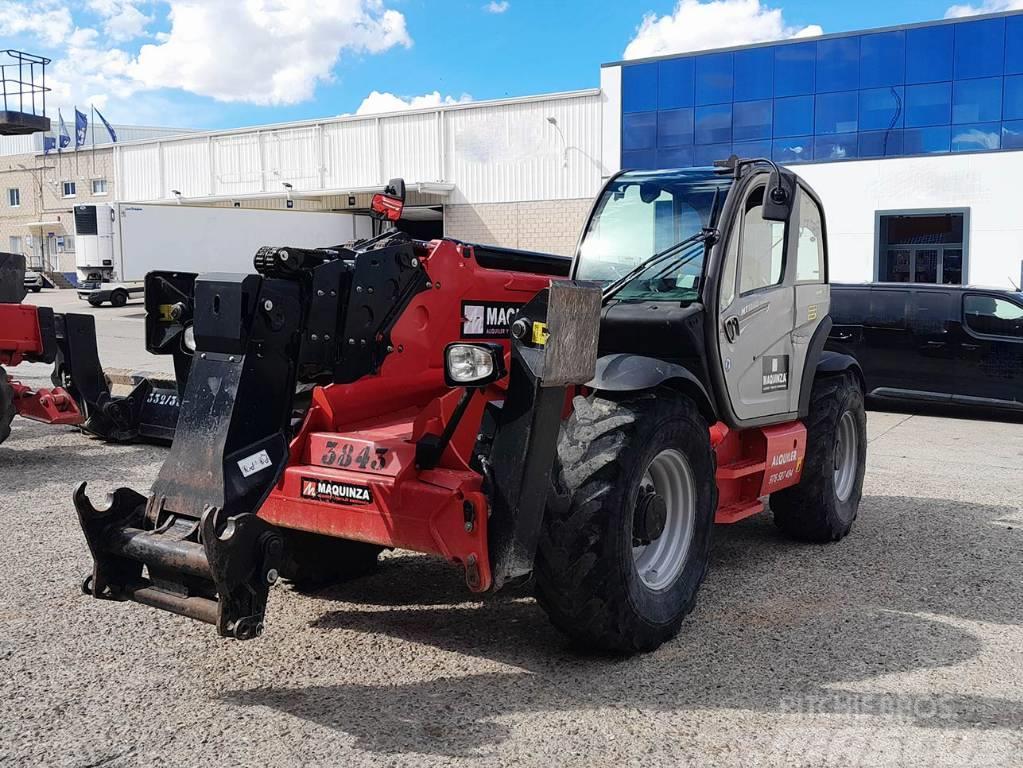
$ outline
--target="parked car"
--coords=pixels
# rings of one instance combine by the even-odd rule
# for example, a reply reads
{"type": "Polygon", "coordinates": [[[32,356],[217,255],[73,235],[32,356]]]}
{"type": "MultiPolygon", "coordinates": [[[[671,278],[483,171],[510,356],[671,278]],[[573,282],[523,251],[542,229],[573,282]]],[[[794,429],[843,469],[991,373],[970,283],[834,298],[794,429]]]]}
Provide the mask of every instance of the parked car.
{"type": "Polygon", "coordinates": [[[43,275],[36,271],[25,271],[24,282],[25,289],[37,293],[41,291],[45,286],[43,275]]]}
{"type": "Polygon", "coordinates": [[[84,300],[94,307],[98,307],[107,301],[114,307],[124,307],[130,298],[141,298],[144,294],[144,284],[134,284],[95,282],[84,282],[79,284],[77,291],[78,298],[84,300]]]}
{"type": "Polygon", "coordinates": [[[1023,292],[965,286],[878,283],[858,285],[833,285],[831,311],[833,326],[827,344],[828,349],[853,355],[863,367],[868,393],[871,398],[1004,408],[1023,412],[1023,292]]]}

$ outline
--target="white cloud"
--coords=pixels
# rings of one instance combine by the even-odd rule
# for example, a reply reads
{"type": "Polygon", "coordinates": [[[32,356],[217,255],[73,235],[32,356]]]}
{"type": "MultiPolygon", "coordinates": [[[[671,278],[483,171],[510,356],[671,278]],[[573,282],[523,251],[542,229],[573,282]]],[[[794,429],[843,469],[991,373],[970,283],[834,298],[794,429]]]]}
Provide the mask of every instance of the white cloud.
{"type": "Polygon", "coordinates": [[[65,4],[54,0],[35,0],[35,2],[17,2],[13,0],[0,0],[0,35],[6,36],[29,35],[36,37],[48,45],[57,45],[64,41],[71,31],[73,26],[71,13],[65,4]]]}
{"type": "Polygon", "coordinates": [[[1023,0],[986,0],[976,5],[963,4],[950,6],[945,14],[945,18],[958,18],[981,14],[1023,9],[1023,0]]]}
{"type": "Polygon", "coordinates": [[[509,8],[511,3],[507,0],[492,0],[484,6],[484,10],[492,14],[504,14],[509,8]]]}
{"type": "Polygon", "coordinates": [[[379,92],[374,90],[364,99],[356,111],[356,115],[376,114],[403,111],[413,109],[422,109],[440,106],[470,102],[473,98],[466,93],[457,98],[450,96],[442,96],[438,91],[408,98],[404,98],[388,92],[379,92]]]}
{"type": "Polygon", "coordinates": [[[793,27],[785,23],[781,9],[769,8],[758,0],[713,0],[707,3],[696,0],[679,0],[673,12],[662,17],[648,12],[643,18],[634,37],[625,49],[624,59],[633,59],[789,38],[817,36],[824,33],[820,26],[793,27]]]}
{"type": "Polygon", "coordinates": [[[395,46],[412,46],[403,14],[383,7],[383,0],[251,0],[244,4],[222,0],[169,0],[171,29],[165,39],[141,48],[131,75],[146,88],[175,87],[223,101],[270,105],[299,103],[312,97],[317,83],[332,80],[332,70],[343,52],[379,53],[395,46]]]}
{"type": "Polygon", "coordinates": [[[99,33],[93,28],[78,28],[68,36],[62,55],[54,59],[47,73],[47,83],[53,90],[48,96],[48,104],[68,108],[77,104],[80,108],[92,104],[101,109],[105,108],[110,100],[129,100],[138,90],[138,85],[130,75],[132,60],[129,54],[122,50],[102,45],[99,33]]]}
{"type": "Polygon", "coordinates": [[[87,7],[101,17],[104,31],[110,40],[119,42],[133,39],[146,34],[146,27],[154,20],[153,16],[142,12],[138,5],[149,5],[149,0],[87,0],[87,7]]]}
{"type": "Polygon", "coordinates": [[[0,0],[0,35],[35,39],[35,49],[54,59],[47,71],[47,83],[54,90],[47,100],[52,115],[58,105],[68,112],[71,105],[117,106],[134,115],[142,106],[142,102],[167,103],[165,89],[178,89],[224,102],[243,102],[262,105],[292,104],[313,98],[317,84],[330,81],[342,55],[378,54],[396,46],[412,46],[404,15],[385,6],[386,0],[165,0],[84,0],[77,6],[90,15],[72,15],[62,0],[0,0]],[[170,24],[168,30],[150,34],[147,30],[158,14],[170,24]],[[148,44],[126,44],[145,36],[148,44]]]}

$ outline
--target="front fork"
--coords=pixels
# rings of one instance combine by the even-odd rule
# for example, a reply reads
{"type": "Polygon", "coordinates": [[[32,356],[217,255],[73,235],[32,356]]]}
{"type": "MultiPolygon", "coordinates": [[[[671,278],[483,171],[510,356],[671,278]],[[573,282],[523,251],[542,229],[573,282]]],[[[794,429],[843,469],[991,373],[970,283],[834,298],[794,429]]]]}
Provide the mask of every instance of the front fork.
{"type": "Polygon", "coordinates": [[[248,512],[226,518],[220,508],[206,505],[198,519],[167,512],[160,501],[123,488],[114,493],[105,507],[96,508],[85,493],[86,483],[81,483],[75,491],[74,500],[79,519],[94,560],[93,570],[83,583],[83,592],[99,599],[133,601],[215,625],[222,636],[248,640],[261,634],[269,587],[277,580],[283,554],[283,540],[278,530],[248,512]]]}
{"type": "Polygon", "coordinates": [[[173,445],[148,498],[125,487],[114,492],[105,505],[93,505],[82,483],[73,495],[77,514],[94,560],[93,572],[83,586],[88,595],[101,599],[132,600],[215,625],[221,635],[243,640],[261,633],[269,587],[277,579],[285,545],[278,529],[256,516],[289,459],[287,435],[296,380],[296,330],[302,326],[302,293],[297,281],[267,280],[254,275],[212,275],[195,281],[195,333],[200,342],[185,389],[173,445]]]}

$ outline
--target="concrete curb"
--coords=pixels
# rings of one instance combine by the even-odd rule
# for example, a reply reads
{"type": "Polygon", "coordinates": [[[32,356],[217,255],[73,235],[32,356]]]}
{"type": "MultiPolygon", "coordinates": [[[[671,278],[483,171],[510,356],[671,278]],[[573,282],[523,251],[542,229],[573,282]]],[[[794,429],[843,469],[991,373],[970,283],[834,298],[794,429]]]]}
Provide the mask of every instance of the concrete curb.
{"type": "Polygon", "coordinates": [[[139,378],[147,378],[158,388],[176,388],[176,381],[174,376],[165,372],[158,372],[135,369],[107,368],[104,371],[110,380],[112,385],[130,387],[134,386],[139,378]]]}

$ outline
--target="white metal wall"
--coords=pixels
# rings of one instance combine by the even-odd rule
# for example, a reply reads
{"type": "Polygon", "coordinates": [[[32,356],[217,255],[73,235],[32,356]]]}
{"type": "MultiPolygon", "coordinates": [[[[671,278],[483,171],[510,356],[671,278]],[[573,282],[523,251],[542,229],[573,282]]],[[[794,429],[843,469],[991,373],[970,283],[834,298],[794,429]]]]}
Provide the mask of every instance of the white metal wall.
{"type": "Polygon", "coordinates": [[[792,168],[806,179],[821,197],[824,204],[830,250],[831,275],[834,281],[860,282],[873,280],[875,245],[875,215],[877,211],[946,208],[970,208],[968,243],[968,280],[971,284],[1006,287],[1020,278],[1023,255],[1023,218],[1020,214],[1020,179],[1023,172],[1023,152],[1000,152],[797,165],[792,168]]]}
{"type": "Polygon", "coordinates": [[[176,189],[186,198],[229,198],[282,193],[285,181],[298,192],[344,192],[381,186],[390,177],[401,176],[408,182],[453,182],[452,203],[507,202],[591,197],[599,188],[601,176],[601,97],[597,90],[445,107],[428,110],[256,128],[116,146],[119,197],[125,201],[172,200],[176,189]]]}
{"type": "MultiPolygon", "coordinates": [[[[124,125],[113,124],[119,142],[129,142],[152,139],[193,132],[187,129],[124,125]]],[[[0,156],[43,152],[43,132],[24,136],[0,136],[0,156]]],[[[95,129],[95,143],[97,147],[108,146],[112,143],[105,127],[97,119],[97,123],[88,125],[84,149],[91,149],[93,140],[93,132],[95,129]]],[[[69,134],[74,138],[74,117],[72,112],[70,120],[65,115],[65,121],[69,134]]],[[[50,136],[56,136],[59,129],[57,118],[52,118],[50,136]]],[[[64,152],[73,152],[73,147],[64,152]]]]}
{"type": "Polygon", "coordinates": [[[602,154],[606,176],[620,171],[622,107],[621,90],[622,69],[620,65],[602,67],[600,73],[602,108],[602,154]]]}

